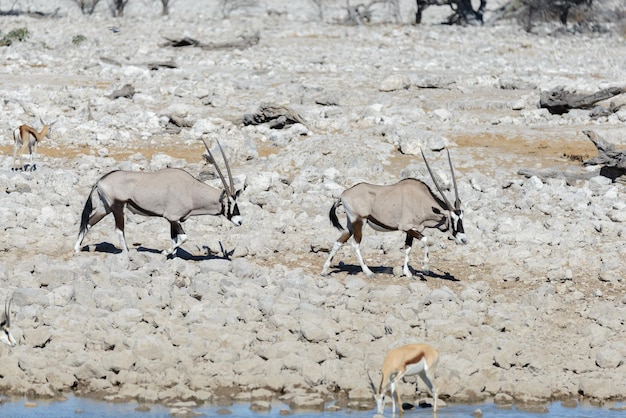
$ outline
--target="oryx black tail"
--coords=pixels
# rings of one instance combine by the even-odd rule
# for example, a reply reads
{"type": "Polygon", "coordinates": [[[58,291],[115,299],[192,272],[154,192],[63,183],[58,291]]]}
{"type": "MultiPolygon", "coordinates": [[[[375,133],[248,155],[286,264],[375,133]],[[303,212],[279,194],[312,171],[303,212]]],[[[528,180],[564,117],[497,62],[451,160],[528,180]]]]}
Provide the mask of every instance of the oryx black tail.
{"type": "Polygon", "coordinates": [[[336,209],[340,206],[343,204],[342,203],[341,199],[337,199],[331,208],[329,212],[329,218],[333,226],[339,230],[343,232],[344,228],[340,223],[336,213],[336,209]]]}
{"type": "Polygon", "coordinates": [[[88,223],[90,218],[90,216],[93,210],[93,195],[99,185],[96,183],[93,187],[87,199],[81,215],[81,222],[79,230],[79,236],[84,236],[87,230],[88,223]]]}

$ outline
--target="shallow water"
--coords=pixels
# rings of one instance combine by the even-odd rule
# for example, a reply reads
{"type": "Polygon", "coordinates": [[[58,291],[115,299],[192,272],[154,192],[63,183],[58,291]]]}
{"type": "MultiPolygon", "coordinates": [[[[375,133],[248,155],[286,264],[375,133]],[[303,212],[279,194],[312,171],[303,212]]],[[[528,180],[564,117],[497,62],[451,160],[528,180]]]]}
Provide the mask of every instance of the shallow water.
{"type": "MultiPolygon", "coordinates": [[[[140,411],[136,409],[141,405],[134,403],[117,404],[70,396],[66,401],[32,401],[25,399],[5,399],[0,405],[0,417],[27,418],[44,417],[49,418],[84,417],[94,418],[127,417],[135,418],[170,417],[170,408],[159,405],[150,405],[148,410],[140,411]]],[[[548,411],[543,413],[534,413],[514,408],[502,408],[490,403],[476,405],[449,405],[438,412],[437,418],[460,417],[469,417],[479,409],[485,417],[522,418],[545,416],[552,418],[581,418],[585,417],[604,418],[624,417],[626,413],[626,404],[622,403],[610,404],[603,407],[595,407],[587,405],[580,405],[574,408],[564,407],[559,402],[548,405],[548,411]]],[[[270,412],[251,412],[248,404],[235,404],[227,407],[219,406],[203,406],[192,409],[195,413],[210,417],[221,416],[235,418],[283,418],[288,407],[280,404],[274,404],[270,412]]],[[[335,412],[295,412],[290,415],[296,418],[372,418],[375,414],[374,410],[364,411],[343,410],[335,412]]],[[[404,417],[432,417],[432,409],[417,409],[404,412],[404,417]]],[[[385,416],[390,417],[392,412],[388,409],[385,416]]]]}

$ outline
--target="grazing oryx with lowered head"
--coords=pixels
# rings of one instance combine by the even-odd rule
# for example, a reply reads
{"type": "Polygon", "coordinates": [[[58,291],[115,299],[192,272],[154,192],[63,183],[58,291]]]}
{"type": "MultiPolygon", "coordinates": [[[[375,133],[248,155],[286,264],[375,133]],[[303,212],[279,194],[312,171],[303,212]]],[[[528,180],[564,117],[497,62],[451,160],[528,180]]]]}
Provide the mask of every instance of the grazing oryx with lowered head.
{"type": "Polygon", "coordinates": [[[5,304],[4,319],[0,322],[0,326],[2,330],[0,337],[0,342],[4,343],[12,347],[17,345],[16,341],[13,336],[10,329],[10,309],[11,299],[7,297],[5,304]]]}
{"type": "Polygon", "coordinates": [[[463,214],[449,152],[448,157],[455,193],[455,205],[451,205],[439,186],[423,153],[423,157],[431,177],[443,200],[436,196],[427,184],[419,180],[411,178],[404,179],[392,185],[383,186],[366,183],[359,183],[345,191],[330,209],[329,216],[332,224],[340,231],[344,230],[337,217],[336,209],[343,204],[347,219],[347,229],[336,241],[322,269],[322,275],[329,274],[330,263],[338,250],[350,237],[354,235],[353,247],[363,272],[369,277],[373,275],[372,271],[366,266],[360,252],[360,245],[364,222],[380,232],[401,231],[406,233],[403,273],[408,277],[412,277],[408,264],[409,257],[414,237],[424,242],[425,252],[422,271],[429,271],[427,238],[423,234],[424,228],[436,228],[444,232],[449,230],[453,238],[458,244],[466,244],[467,240],[463,226],[463,214]]]}
{"type": "Polygon", "coordinates": [[[241,225],[242,221],[236,200],[242,190],[235,191],[233,180],[229,165],[223,150],[218,140],[218,146],[223,157],[228,175],[229,183],[228,185],[208,146],[203,139],[210,158],[213,162],[224,187],[223,189],[218,189],[203,183],[184,170],[168,168],[153,172],[113,171],[103,176],[93,187],[83,209],[78,237],[74,247],[75,252],[80,251],[82,242],[88,230],[109,213],[113,212],[117,233],[124,251],[128,252],[124,232],[124,210],[127,205],[131,212],[145,216],[163,217],[170,222],[172,247],[162,252],[167,255],[173,255],[177,249],[187,238],[181,224],[191,216],[206,215],[223,215],[237,226],[241,225]]]}

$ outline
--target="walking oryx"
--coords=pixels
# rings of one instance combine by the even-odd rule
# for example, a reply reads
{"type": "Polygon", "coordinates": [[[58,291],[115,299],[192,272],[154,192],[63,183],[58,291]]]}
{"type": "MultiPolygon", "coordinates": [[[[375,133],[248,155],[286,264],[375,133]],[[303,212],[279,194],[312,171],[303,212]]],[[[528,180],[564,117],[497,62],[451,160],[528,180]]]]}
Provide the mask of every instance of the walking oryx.
{"type": "Polygon", "coordinates": [[[458,244],[466,244],[467,240],[462,223],[463,215],[450,155],[448,150],[448,157],[455,193],[455,204],[452,206],[438,185],[423,153],[423,157],[431,177],[443,200],[437,197],[424,182],[411,178],[404,179],[392,185],[377,185],[366,183],[359,183],[344,191],[331,208],[329,214],[330,221],[338,230],[344,230],[337,217],[336,209],[343,204],[347,219],[347,231],[343,232],[334,245],[322,269],[322,275],[328,275],[331,262],[337,251],[354,234],[353,246],[363,272],[368,276],[374,275],[363,261],[360,251],[363,224],[367,222],[374,229],[382,232],[401,231],[406,232],[403,273],[408,277],[412,277],[408,264],[409,257],[414,237],[424,242],[425,252],[422,271],[429,271],[427,238],[422,234],[425,228],[436,228],[444,232],[449,231],[458,244]]]}
{"type": "Polygon", "coordinates": [[[11,332],[10,327],[10,309],[11,299],[7,297],[5,304],[4,319],[0,322],[0,326],[2,330],[0,337],[0,342],[4,343],[12,347],[16,346],[16,342],[11,332]]]}
{"type": "Polygon", "coordinates": [[[117,233],[124,251],[128,252],[124,232],[124,209],[127,205],[131,212],[145,216],[156,216],[166,218],[170,223],[172,247],[162,252],[167,255],[172,255],[187,238],[181,224],[191,216],[204,215],[223,215],[236,225],[241,225],[242,221],[236,200],[242,190],[235,191],[232,176],[229,165],[221,145],[217,142],[228,173],[229,185],[226,181],[210,151],[208,145],[204,142],[210,158],[213,162],[224,187],[223,189],[217,189],[203,183],[184,170],[168,168],[153,172],[113,171],[101,177],[93,187],[83,209],[78,238],[74,247],[76,252],[80,251],[82,242],[88,230],[109,213],[113,212],[117,233]]]}
{"type": "Polygon", "coordinates": [[[377,414],[384,414],[385,394],[389,389],[392,397],[392,415],[394,415],[397,407],[402,414],[402,406],[397,388],[398,382],[405,376],[419,375],[427,386],[433,397],[433,412],[437,413],[437,404],[438,398],[436,385],[434,383],[434,374],[439,361],[439,354],[435,349],[426,344],[411,344],[392,349],[386,356],[382,368],[382,375],[380,383],[377,387],[369,376],[370,384],[374,392],[374,396],[377,406],[377,414]]]}

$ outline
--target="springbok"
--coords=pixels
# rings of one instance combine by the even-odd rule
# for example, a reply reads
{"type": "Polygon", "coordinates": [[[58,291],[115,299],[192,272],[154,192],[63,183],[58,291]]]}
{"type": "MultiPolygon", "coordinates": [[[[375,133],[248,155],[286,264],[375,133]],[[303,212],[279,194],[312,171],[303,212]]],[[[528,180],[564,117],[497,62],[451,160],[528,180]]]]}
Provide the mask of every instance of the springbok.
{"type": "Polygon", "coordinates": [[[5,302],[4,319],[0,322],[0,326],[3,332],[0,335],[0,342],[4,343],[12,347],[17,345],[16,341],[13,336],[10,329],[10,308],[11,300],[8,296],[5,302]]]}
{"type": "Polygon", "coordinates": [[[397,407],[402,414],[402,406],[399,395],[397,391],[397,383],[405,376],[419,375],[427,386],[434,400],[433,405],[433,412],[437,412],[437,404],[438,400],[437,389],[434,383],[434,374],[439,361],[439,353],[429,345],[425,344],[410,344],[390,350],[385,357],[382,368],[382,375],[380,383],[377,387],[371,378],[368,374],[376,403],[378,414],[383,414],[385,402],[385,393],[390,390],[392,398],[392,414],[396,415],[395,412],[397,407]]]}
{"type": "Polygon", "coordinates": [[[124,233],[124,210],[127,205],[132,213],[146,216],[163,217],[169,221],[171,234],[172,247],[162,253],[166,255],[173,255],[177,249],[187,238],[181,224],[191,216],[206,215],[223,215],[237,226],[241,225],[242,221],[236,200],[242,190],[235,191],[231,170],[221,145],[217,142],[228,173],[229,184],[228,185],[206,142],[202,140],[223,184],[224,189],[218,189],[203,183],[184,170],[167,168],[153,172],[113,171],[101,177],[93,187],[83,209],[78,237],[74,247],[75,252],[80,252],[82,242],[88,230],[113,211],[116,229],[123,251],[128,251],[124,233]]]}
{"type": "Polygon", "coordinates": [[[13,158],[14,164],[13,171],[18,170],[16,163],[19,155],[20,169],[24,168],[22,157],[26,147],[28,145],[30,165],[28,170],[33,171],[35,168],[35,160],[37,156],[37,150],[38,144],[42,141],[44,137],[48,135],[51,127],[56,121],[50,124],[46,124],[40,119],[43,126],[40,132],[30,126],[24,124],[20,126],[13,131],[14,145],[14,154],[13,158]]]}
{"type": "Polygon", "coordinates": [[[408,264],[409,257],[414,237],[422,241],[424,245],[423,271],[429,271],[428,256],[428,240],[423,234],[424,228],[436,228],[444,232],[451,230],[451,236],[459,244],[466,244],[467,240],[463,226],[463,214],[449,151],[448,157],[455,194],[455,204],[452,206],[438,184],[423,153],[422,156],[431,177],[443,200],[437,197],[425,182],[408,177],[392,185],[376,185],[368,183],[359,183],[344,191],[330,209],[329,218],[333,226],[343,232],[334,245],[322,269],[322,275],[329,274],[330,263],[339,249],[354,234],[353,246],[362,271],[369,277],[373,276],[372,272],[365,264],[360,252],[360,245],[364,222],[380,232],[401,231],[406,232],[403,274],[408,277],[412,277],[408,264]],[[343,204],[347,219],[347,229],[345,232],[337,217],[336,209],[343,204]]]}

